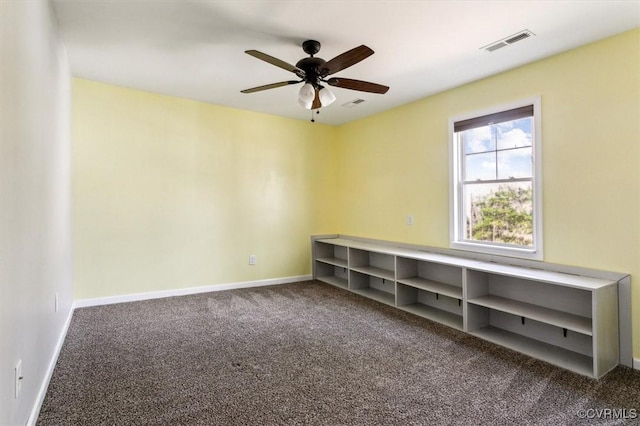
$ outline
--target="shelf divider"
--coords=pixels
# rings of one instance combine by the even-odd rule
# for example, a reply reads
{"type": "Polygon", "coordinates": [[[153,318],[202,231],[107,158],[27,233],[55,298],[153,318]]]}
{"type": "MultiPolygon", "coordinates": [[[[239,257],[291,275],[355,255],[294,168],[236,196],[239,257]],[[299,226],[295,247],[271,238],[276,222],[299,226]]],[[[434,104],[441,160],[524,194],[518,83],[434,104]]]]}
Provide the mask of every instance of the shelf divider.
{"type": "Polygon", "coordinates": [[[473,335],[516,351],[550,363],[586,376],[594,377],[593,366],[593,358],[566,349],[533,339],[495,327],[487,326],[469,333],[473,335]]]}
{"type": "Polygon", "coordinates": [[[383,303],[395,306],[395,295],[391,293],[386,292],[370,287],[355,289],[351,290],[355,293],[383,303]]]}
{"type": "Polygon", "coordinates": [[[373,276],[387,280],[394,281],[395,279],[394,272],[389,270],[384,269],[372,266],[360,266],[358,267],[354,267],[350,268],[351,270],[372,276],[373,276]]]}
{"type": "Polygon", "coordinates": [[[409,304],[396,306],[399,309],[413,314],[451,327],[459,330],[463,330],[463,317],[459,315],[416,302],[409,304]]]}
{"type": "Polygon", "coordinates": [[[562,328],[590,336],[592,336],[592,319],[551,309],[541,306],[501,297],[494,295],[485,295],[467,300],[469,303],[477,305],[542,322],[562,328]]]}
{"type": "Polygon", "coordinates": [[[340,267],[347,268],[348,264],[346,259],[334,258],[316,258],[317,261],[321,262],[340,267]]]}
{"type": "Polygon", "coordinates": [[[348,289],[348,282],[346,279],[334,276],[324,276],[322,277],[317,277],[316,279],[331,285],[345,289],[348,289]]]}
{"type": "Polygon", "coordinates": [[[396,282],[406,285],[423,290],[459,299],[462,299],[462,287],[442,283],[419,277],[412,277],[399,279],[396,282]]]}

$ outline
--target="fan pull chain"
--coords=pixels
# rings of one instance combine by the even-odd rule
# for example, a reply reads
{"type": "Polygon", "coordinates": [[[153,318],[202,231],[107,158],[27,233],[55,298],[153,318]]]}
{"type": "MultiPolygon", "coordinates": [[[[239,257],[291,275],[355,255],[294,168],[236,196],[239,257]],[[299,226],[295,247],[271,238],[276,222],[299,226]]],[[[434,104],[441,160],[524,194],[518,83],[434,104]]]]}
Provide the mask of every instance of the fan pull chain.
{"type": "MultiPolygon", "coordinates": [[[[309,120],[313,123],[315,123],[315,122],[314,115],[313,117],[314,112],[312,109],[311,111],[311,120],[309,120]]],[[[318,115],[320,113],[319,109],[315,111],[318,115]]]]}

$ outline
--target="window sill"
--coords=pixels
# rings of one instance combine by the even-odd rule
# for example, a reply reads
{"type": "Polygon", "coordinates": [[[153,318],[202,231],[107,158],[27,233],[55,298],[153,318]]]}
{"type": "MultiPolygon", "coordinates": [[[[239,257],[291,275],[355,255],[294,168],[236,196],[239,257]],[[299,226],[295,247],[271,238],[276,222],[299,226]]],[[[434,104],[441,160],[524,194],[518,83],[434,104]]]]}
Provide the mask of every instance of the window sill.
{"type": "Polygon", "coordinates": [[[541,250],[514,247],[512,246],[507,246],[487,244],[472,242],[468,242],[452,241],[449,246],[453,249],[461,250],[478,253],[510,257],[533,260],[543,260],[543,255],[541,250]]]}

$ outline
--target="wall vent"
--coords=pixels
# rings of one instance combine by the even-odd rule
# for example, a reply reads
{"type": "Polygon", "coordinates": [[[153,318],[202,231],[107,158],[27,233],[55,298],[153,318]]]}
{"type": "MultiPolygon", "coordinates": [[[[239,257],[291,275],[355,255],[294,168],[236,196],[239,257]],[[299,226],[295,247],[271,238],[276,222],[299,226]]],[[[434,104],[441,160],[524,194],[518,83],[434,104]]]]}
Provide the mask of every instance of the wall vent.
{"type": "Polygon", "coordinates": [[[486,51],[491,52],[510,45],[535,35],[534,33],[528,30],[523,30],[519,32],[480,48],[481,49],[486,51]]]}
{"type": "Polygon", "coordinates": [[[342,106],[347,108],[351,108],[355,106],[364,102],[366,101],[363,99],[356,99],[354,100],[353,100],[344,104],[342,104],[342,106]]]}

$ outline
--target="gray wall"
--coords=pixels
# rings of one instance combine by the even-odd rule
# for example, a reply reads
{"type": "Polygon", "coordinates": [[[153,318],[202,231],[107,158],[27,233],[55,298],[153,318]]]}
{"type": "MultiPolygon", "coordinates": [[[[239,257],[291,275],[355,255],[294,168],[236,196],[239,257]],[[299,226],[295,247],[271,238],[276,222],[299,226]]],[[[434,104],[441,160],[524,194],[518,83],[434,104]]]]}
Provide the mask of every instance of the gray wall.
{"type": "Polygon", "coordinates": [[[0,6],[1,97],[0,116],[0,314],[0,425],[23,425],[28,422],[43,395],[53,359],[71,311],[72,300],[71,253],[70,116],[71,86],[69,66],[65,50],[58,36],[56,19],[50,1],[1,1],[0,6]],[[22,390],[18,399],[14,398],[14,366],[22,359],[23,371],[22,390]],[[58,312],[54,312],[56,292],[58,296],[58,312]]]}

